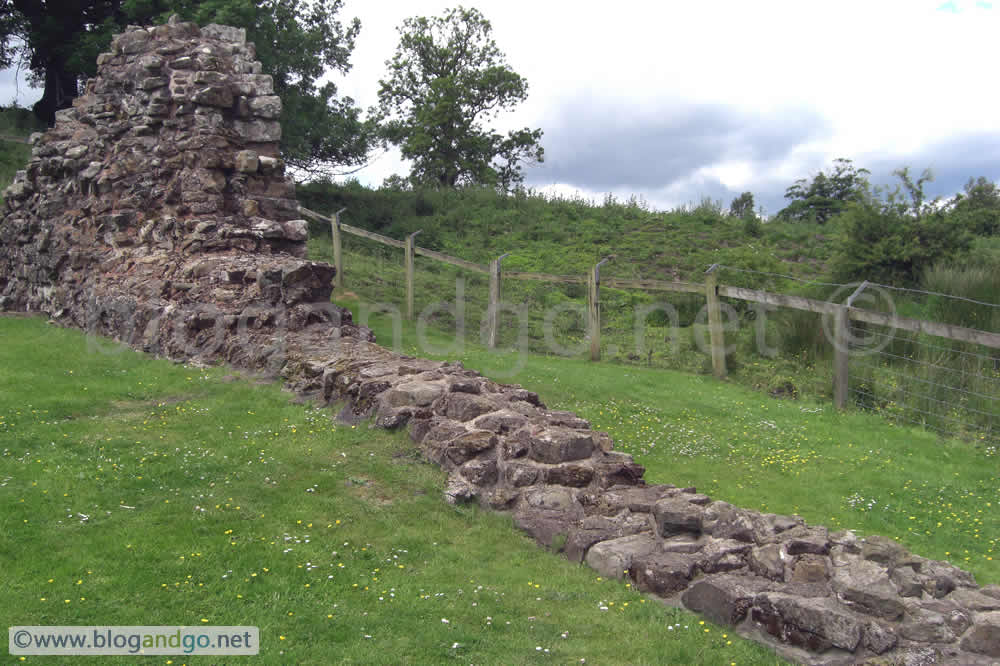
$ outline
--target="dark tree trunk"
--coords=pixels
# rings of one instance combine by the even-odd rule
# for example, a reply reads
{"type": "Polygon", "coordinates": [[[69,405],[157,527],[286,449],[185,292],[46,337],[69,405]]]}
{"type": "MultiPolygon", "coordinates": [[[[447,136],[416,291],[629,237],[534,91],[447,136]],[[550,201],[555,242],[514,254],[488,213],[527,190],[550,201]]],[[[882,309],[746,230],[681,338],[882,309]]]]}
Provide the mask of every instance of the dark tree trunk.
{"type": "Polygon", "coordinates": [[[67,72],[61,64],[51,63],[45,69],[45,84],[42,98],[33,107],[33,111],[37,117],[53,127],[55,121],[55,112],[61,109],[68,108],[72,105],[72,101],[78,94],[78,81],[75,73],[67,72]]]}

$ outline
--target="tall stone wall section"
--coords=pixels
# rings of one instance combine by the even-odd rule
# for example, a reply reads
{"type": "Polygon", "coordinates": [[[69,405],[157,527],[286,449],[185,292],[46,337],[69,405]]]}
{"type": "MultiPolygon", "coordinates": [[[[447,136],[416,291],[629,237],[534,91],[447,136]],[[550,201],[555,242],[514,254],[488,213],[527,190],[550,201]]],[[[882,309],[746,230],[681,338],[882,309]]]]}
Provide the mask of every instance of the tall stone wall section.
{"type": "Polygon", "coordinates": [[[240,29],[173,22],[153,28],[129,28],[99,60],[99,73],[71,109],[59,112],[55,129],[33,137],[33,158],[8,190],[0,233],[0,309],[46,313],[55,322],[106,335],[167,358],[206,363],[221,361],[282,376],[290,389],[337,408],[339,418],[406,430],[424,453],[450,473],[445,495],[452,502],[470,501],[511,513],[516,524],[543,545],[610,577],[629,578],[639,589],[685,606],[768,644],[794,660],[812,664],[993,664],[1000,660],[1000,586],[978,587],[970,574],[949,564],[914,555],[892,540],[807,525],[801,518],[748,511],[685,488],[645,484],[642,468],[630,456],[613,451],[611,438],[572,413],[547,409],[536,394],[515,385],[498,384],[458,365],[399,356],[374,344],[372,335],[329,301],[333,267],[304,260],[306,231],[278,153],[280,103],[240,29]]]}

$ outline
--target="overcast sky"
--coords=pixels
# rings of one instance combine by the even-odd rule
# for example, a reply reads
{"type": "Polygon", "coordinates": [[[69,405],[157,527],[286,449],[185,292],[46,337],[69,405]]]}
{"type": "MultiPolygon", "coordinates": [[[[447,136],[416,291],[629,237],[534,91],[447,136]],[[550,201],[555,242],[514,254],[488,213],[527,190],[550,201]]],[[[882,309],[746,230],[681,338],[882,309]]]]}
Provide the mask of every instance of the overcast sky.
{"type": "MultiPolygon", "coordinates": [[[[493,24],[494,37],[513,69],[529,81],[529,98],[517,111],[499,119],[497,128],[541,127],[546,162],[527,171],[527,184],[538,189],[599,199],[608,191],[624,199],[635,193],[659,209],[697,202],[707,196],[724,202],[749,189],[769,215],[784,207],[783,192],[796,178],[809,177],[841,156],[873,171],[873,183],[891,183],[891,170],[908,164],[916,173],[929,166],[935,173],[934,193],[952,194],[971,176],[1000,180],[1000,94],[995,83],[996,35],[1000,33],[1000,5],[974,0],[715,0],[633,2],[626,0],[600,5],[519,0],[481,0],[464,4],[479,8],[493,24]]],[[[341,18],[359,17],[363,25],[349,74],[331,79],[364,108],[376,103],[376,89],[397,44],[396,28],[408,16],[439,15],[456,3],[430,0],[347,0],[341,18]]],[[[356,175],[362,182],[378,186],[387,175],[408,171],[396,152],[388,152],[356,175]]],[[[13,76],[8,70],[0,81],[0,103],[14,98],[13,76]]],[[[21,84],[19,102],[27,106],[41,94],[21,84]]]]}

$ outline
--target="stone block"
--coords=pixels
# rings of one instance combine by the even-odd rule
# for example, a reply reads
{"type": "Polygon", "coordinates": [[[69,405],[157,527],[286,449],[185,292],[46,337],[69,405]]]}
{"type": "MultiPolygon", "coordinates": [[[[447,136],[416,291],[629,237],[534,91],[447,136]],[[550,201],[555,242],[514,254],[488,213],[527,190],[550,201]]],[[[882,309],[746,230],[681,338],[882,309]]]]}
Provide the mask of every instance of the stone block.
{"type": "Polygon", "coordinates": [[[714,623],[725,626],[736,626],[744,620],[753,604],[754,598],[769,587],[768,581],[755,577],[730,574],[722,574],[701,579],[685,591],[680,599],[686,608],[702,614],[714,623]]]}
{"type": "Polygon", "coordinates": [[[752,618],[763,630],[782,641],[815,652],[821,652],[833,646],[853,653],[860,643],[865,624],[857,616],[842,608],[836,601],[827,598],[807,599],[773,592],[765,592],[755,597],[751,614],[752,618]]]}
{"type": "Polygon", "coordinates": [[[236,153],[234,163],[236,170],[242,173],[256,173],[259,166],[259,158],[257,152],[250,150],[241,150],[236,153]]]}
{"type": "Polygon", "coordinates": [[[680,534],[688,533],[696,535],[702,533],[702,518],[705,512],[704,508],[689,502],[681,496],[662,498],[656,502],[652,511],[656,533],[660,537],[664,538],[680,534]]]}
{"type": "Polygon", "coordinates": [[[531,433],[528,437],[528,455],[535,461],[554,464],[587,458],[593,453],[594,447],[592,436],[587,432],[582,432],[562,427],[554,426],[541,429],[531,433]]]}
{"type": "Polygon", "coordinates": [[[832,580],[833,589],[839,596],[859,611],[889,620],[898,620],[905,610],[896,586],[889,578],[887,570],[874,561],[866,560],[858,560],[851,564],[837,569],[832,580]]]}
{"type": "Polygon", "coordinates": [[[270,95],[249,98],[248,102],[250,113],[256,117],[273,120],[279,118],[282,110],[281,97],[270,95]]]}
{"type": "Polygon", "coordinates": [[[449,418],[462,422],[467,422],[490,412],[496,411],[499,407],[486,397],[464,393],[449,393],[444,398],[439,408],[441,412],[449,418]]]}
{"type": "Polygon", "coordinates": [[[583,487],[589,484],[594,475],[593,467],[585,464],[571,463],[567,463],[545,468],[545,483],[573,487],[583,487]]]}
{"type": "Polygon", "coordinates": [[[649,555],[636,557],[631,565],[630,573],[639,590],[665,597],[669,597],[687,588],[692,578],[695,574],[697,559],[689,554],[670,552],[656,552],[649,555]]]}
{"type": "Polygon", "coordinates": [[[587,553],[585,560],[588,566],[607,577],[621,579],[627,576],[625,572],[631,569],[635,560],[651,555],[659,550],[659,540],[647,533],[638,534],[600,542],[591,547],[587,553]]]}
{"type": "Polygon", "coordinates": [[[995,658],[1000,658],[1000,612],[977,613],[976,621],[966,635],[962,638],[961,645],[962,649],[995,658]]]}

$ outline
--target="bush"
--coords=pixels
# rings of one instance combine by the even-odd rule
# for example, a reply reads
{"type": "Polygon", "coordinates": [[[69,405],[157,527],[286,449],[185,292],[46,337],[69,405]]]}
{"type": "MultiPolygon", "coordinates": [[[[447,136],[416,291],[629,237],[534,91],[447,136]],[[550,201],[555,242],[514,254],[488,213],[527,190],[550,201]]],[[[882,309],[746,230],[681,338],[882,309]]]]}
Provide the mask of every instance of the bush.
{"type": "Polygon", "coordinates": [[[851,205],[848,210],[836,219],[841,229],[832,261],[833,278],[841,282],[868,280],[873,282],[902,286],[918,285],[926,267],[942,261],[954,260],[968,251],[971,246],[971,236],[945,214],[936,212],[920,216],[904,211],[890,203],[867,202],[851,205]]]}

